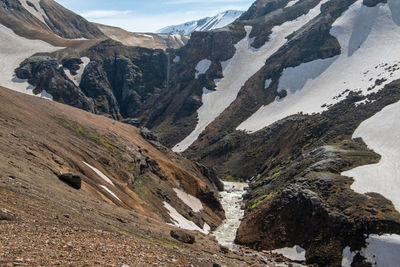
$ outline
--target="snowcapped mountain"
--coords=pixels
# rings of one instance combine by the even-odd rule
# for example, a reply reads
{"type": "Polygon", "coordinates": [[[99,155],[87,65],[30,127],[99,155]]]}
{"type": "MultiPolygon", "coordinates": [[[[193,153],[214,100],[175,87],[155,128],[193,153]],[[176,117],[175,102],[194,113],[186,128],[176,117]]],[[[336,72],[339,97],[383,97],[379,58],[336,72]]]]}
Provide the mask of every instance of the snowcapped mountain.
{"type": "Polygon", "coordinates": [[[180,25],[168,26],[164,28],[157,31],[159,33],[179,34],[184,35],[189,35],[196,31],[207,31],[224,27],[234,21],[241,16],[245,12],[234,10],[227,10],[229,11],[222,12],[213,17],[208,17],[195,21],[190,21],[180,25]]]}

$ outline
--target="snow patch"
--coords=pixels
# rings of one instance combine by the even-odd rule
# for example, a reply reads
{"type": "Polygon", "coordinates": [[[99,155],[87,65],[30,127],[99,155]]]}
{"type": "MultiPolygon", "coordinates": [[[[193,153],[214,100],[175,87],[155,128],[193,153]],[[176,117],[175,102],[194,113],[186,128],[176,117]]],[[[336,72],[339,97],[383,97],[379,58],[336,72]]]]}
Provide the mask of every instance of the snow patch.
{"type": "Polygon", "coordinates": [[[224,77],[216,84],[216,91],[203,97],[203,104],[198,110],[198,123],[194,131],[177,145],[172,149],[176,152],[181,152],[186,150],[198,137],[206,128],[214,120],[236,99],[239,92],[247,80],[251,77],[264,66],[266,60],[276,52],[287,42],[286,37],[302,27],[320,14],[321,5],[329,0],[323,0],[306,14],[301,16],[294,20],[286,22],[273,28],[271,33],[270,40],[258,49],[251,47],[253,39],[249,38],[252,28],[251,26],[244,26],[247,33],[245,38],[240,41],[235,45],[236,51],[234,56],[229,60],[221,63],[224,77]]]}
{"type": "MultiPolygon", "coordinates": [[[[10,29],[0,24],[0,85],[2,86],[25,94],[34,95],[33,90],[35,87],[31,85],[25,80],[20,79],[15,76],[15,69],[19,67],[20,63],[25,59],[36,53],[43,52],[53,52],[63,48],[59,47],[55,47],[43,41],[37,40],[31,40],[17,35],[10,29]]],[[[45,93],[37,96],[53,99],[49,94],[45,93]]]]}
{"type": "Polygon", "coordinates": [[[180,56],[176,56],[173,60],[173,63],[179,63],[180,61],[180,56]]]}
{"type": "Polygon", "coordinates": [[[72,75],[70,70],[65,68],[64,67],[64,71],[69,79],[78,87],[79,87],[81,80],[83,74],[86,67],[90,62],[90,58],[86,57],[82,57],[81,59],[83,63],[80,64],[80,69],[78,70],[76,75],[72,75]]]}
{"type": "Polygon", "coordinates": [[[293,0],[289,2],[288,3],[285,8],[290,7],[294,5],[300,1],[301,0],[293,0]]]}
{"type": "Polygon", "coordinates": [[[106,175],[96,168],[83,161],[83,163],[91,169],[106,182],[114,186],[113,182],[109,179],[106,175]]]}
{"type": "Polygon", "coordinates": [[[19,0],[19,1],[24,8],[35,17],[38,19],[48,27],[47,22],[46,24],[45,19],[49,20],[49,19],[46,13],[43,9],[40,4],[40,0],[19,0]],[[35,7],[33,7],[27,3],[30,2],[35,7]]]}
{"type": "Polygon", "coordinates": [[[210,230],[210,226],[209,225],[205,223],[202,229],[195,224],[194,222],[190,221],[184,217],[174,208],[171,205],[164,201],[163,203],[165,208],[168,210],[170,216],[173,223],[172,225],[176,226],[183,229],[197,231],[202,232],[200,233],[208,234],[210,230]]]}
{"type": "Polygon", "coordinates": [[[197,198],[177,188],[175,188],[173,189],[179,198],[188,206],[195,212],[199,212],[204,209],[203,208],[202,202],[197,198]]]}
{"type": "Polygon", "coordinates": [[[354,258],[357,253],[356,252],[352,252],[350,247],[346,247],[343,251],[342,267],[351,267],[352,261],[353,263],[354,258]]]}
{"type": "Polygon", "coordinates": [[[398,266],[400,259],[400,235],[385,234],[380,236],[378,235],[370,235],[366,241],[366,248],[362,248],[361,251],[350,251],[350,247],[346,247],[343,252],[342,267],[350,267],[356,254],[359,253],[366,259],[366,261],[372,264],[372,266],[383,267],[387,267],[398,266]]]}
{"type": "Polygon", "coordinates": [[[294,68],[285,69],[279,83],[280,89],[288,89],[288,94],[285,98],[262,107],[236,129],[251,132],[257,131],[285,117],[302,112],[308,114],[325,111],[329,106],[342,100],[348,95],[343,93],[347,91],[359,92],[365,95],[381,90],[385,85],[400,78],[400,31],[399,24],[396,24],[395,18],[400,17],[400,8],[396,8],[395,0],[388,0],[388,4],[379,4],[375,7],[370,8],[362,4],[362,0],[358,0],[332,25],[331,34],[338,39],[342,51],[341,55],[333,58],[304,63],[294,68]],[[398,12],[392,15],[393,11],[398,12]]]}
{"type": "Polygon", "coordinates": [[[297,245],[296,245],[292,248],[287,247],[285,248],[278,249],[271,251],[274,253],[280,254],[289,259],[293,261],[305,261],[306,259],[305,255],[306,253],[305,249],[304,249],[297,245]]]}
{"type": "Polygon", "coordinates": [[[208,70],[210,67],[212,62],[211,61],[207,59],[203,59],[197,64],[196,68],[195,79],[198,79],[199,75],[205,74],[208,70]]]}
{"type": "Polygon", "coordinates": [[[342,175],[348,176],[354,178],[354,182],[351,187],[354,191],[362,194],[370,192],[375,192],[380,194],[392,201],[396,209],[400,212],[400,121],[397,114],[400,114],[400,102],[388,106],[367,120],[361,123],[353,135],[353,138],[361,137],[368,146],[371,149],[382,156],[381,161],[377,164],[362,166],[356,168],[342,173],[342,175]]]}
{"type": "Polygon", "coordinates": [[[121,199],[118,198],[115,193],[114,193],[109,189],[105,186],[103,185],[98,185],[105,190],[115,198],[120,201],[122,202],[121,199]]]}
{"type": "Polygon", "coordinates": [[[267,79],[265,82],[265,84],[264,89],[268,89],[272,82],[272,80],[271,79],[267,79]]]}
{"type": "Polygon", "coordinates": [[[243,198],[242,197],[248,184],[244,183],[228,182],[223,182],[224,186],[224,191],[219,193],[219,197],[222,205],[225,211],[226,219],[222,223],[212,234],[217,239],[218,243],[231,249],[234,249],[235,247],[234,241],[236,236],[237,230],[239,227],[242,219],[244,215],[244,210],[241,209],[242,202],[243,198]]]}

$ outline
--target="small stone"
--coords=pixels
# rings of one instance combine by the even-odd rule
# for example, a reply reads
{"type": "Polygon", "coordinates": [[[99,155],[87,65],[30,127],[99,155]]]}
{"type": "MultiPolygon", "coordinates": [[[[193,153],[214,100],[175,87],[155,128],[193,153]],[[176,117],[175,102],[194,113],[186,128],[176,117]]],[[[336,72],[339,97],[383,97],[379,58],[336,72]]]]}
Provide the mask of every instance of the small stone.
{"type": "Polygon", "coordinates": [[[221,244],[220,248],[221,252],[225,253],[225,254],[229,253],[229,248],[225,246],[222,246],[221,244]]]}

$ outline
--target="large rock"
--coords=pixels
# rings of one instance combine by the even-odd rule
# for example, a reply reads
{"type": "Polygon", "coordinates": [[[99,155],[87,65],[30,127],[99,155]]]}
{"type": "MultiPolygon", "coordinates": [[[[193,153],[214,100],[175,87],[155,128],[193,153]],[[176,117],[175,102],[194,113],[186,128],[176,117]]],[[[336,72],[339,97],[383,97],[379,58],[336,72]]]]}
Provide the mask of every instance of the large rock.
{"type": "Polygon", "coordinates": [[[10,211],[6,209],[2,208],[0,208],[0,221],[4,220],[5,221],[12,221],[16,220],[17,216],[10,211]]]}
{"type": "Polygon", "coordinates": [[[170,235],[175,239],[184,243],[190,244],[194,244],[195,242],[195,236],[193,235],[188,233],[181,230],[171,230],[170,235]]]}
{"type": "Polygon", "coordinates": [[[71,173],[67,173],[63,174],[60,174],[59,177],[60,180],[66,183],[72,187],[79,190],[80,189],[81,189],[82,180],[80,176],[79,175],[75,175],[71,173]]]}

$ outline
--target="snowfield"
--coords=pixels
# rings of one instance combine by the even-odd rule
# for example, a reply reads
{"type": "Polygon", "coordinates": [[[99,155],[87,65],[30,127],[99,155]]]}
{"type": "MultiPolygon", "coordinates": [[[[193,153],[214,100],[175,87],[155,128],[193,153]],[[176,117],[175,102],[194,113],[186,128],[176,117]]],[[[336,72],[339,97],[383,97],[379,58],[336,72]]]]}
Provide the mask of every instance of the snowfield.
{"type": "Polygon", "coordinates": [[[284,98],[262,107],[236,129],[252,133],[288,116],[302,112],[308,114],[325,111],[328,106],[337,103],[348,95],[342,93],[347,90],[361,93],[365,95],[378,91],[387,84],[400,78],[400,29],[400,1],[394,0],[388,0],[388,4],[379,4],[373,8],[362,5],[362,0],[358,0],[332,25],[331,34],[338,39],[342,49],[341,55],[336,57],[304,63],[294,68],[285,69],[279,81],[279,90],[286,90],[289,94],[284,98]],[[384,43],[385,49],[381,48],[384,43]]]}
{"type": "Polygon", "coordinates": [[[396,209],[400,212],[400,125],[400,121],[398,117],[400,113],[400,101],[384,108],[381,112],[379,112],[372,117],[362,123],[355,131],[353,138],[361,137],[368,146],[371,149],[382,156],[381,161],[377,164],[363,166],[341,173],[345,176],[353,177],[355,181],[351,187],[354,191],[362,194],[370,192],[375,192],[380,194],[392,201],[396,209]]]}
{"type": "MultiPolygon", "coordinates": [[[[378,235],[370,235],[366,242],[367,246],[360,251],[361,255],[367,259],[365,260],[373,265],[371,266],[384,267],[390,267],[399,266],[400,260],[400,235],[395,235],[385,234],[380,236],[378,235]]],[[[350,267],[353,260],[355,256],[359,251],[352,252],[349,247],[346,247],[343,252],[342,267],[350,267]]]]}
{"type": "MultiPolygon", "coordinates": [[[[30,95],[34,95],[33,92],[34,87],[27,82],[27,80],[23,80],[16,78],[14,70],[18,67],[23,60],[39,52],[53,52],[63,48],[59,47],[55,47],[43,41],[27,39],[17,35],[10,29],[0,24],[0,85],[7,88],[30,95]]],[[[39,96],[52,99],[51,95],[44,92],[39,96]]]]}
{"type": "Polygon", "coordinates": [[[217,86],[215,91],[202,96],[203,105],[198,110],[198,123],[194,131],[172,149],[176,152],[183,152],[192,144],[211,122],[215,120],[237,97],[240,90],[247,80],[251,77],[264,66],[266,60],[276,52],[287,42],[286,37],[302,27],[320,14],[320,9],[322,4],[329,0],[323,0],[306,14],[292,21],[286,22],[279,26],[275,26],[270,37],[270,41],[266,42],[261,48],[256,49],[251,46],[253,39],[249,37],[252,27],[250,26],[245,26],[247,36],[235,45],[236,51],[234,56],[227,61],[221,63],[223,71],[223,78],[215,81],[217,86]]]}
{"type": "Polygon", "coordinates": [[[183,229],[197,231],[202,232],[200,233],[208,234],[211,228],[210,227],[207,223],[204,223],[203,229],[197,226],[194,222],[190,221],[184,217],[174,208],[171,205],[164,201],[163,203],[165,208],[167,209],[171,218],[171,221],[173,221],[173,225],[183,229]]]}
{"type": "Polygon", "coordinates": [[[200,212],[202,209],[203,211],[203,206],[200,200],[197,198],[177,188],[174,188],[174,190],[178,197],[188,206],[195,212],[200,212]]]}

